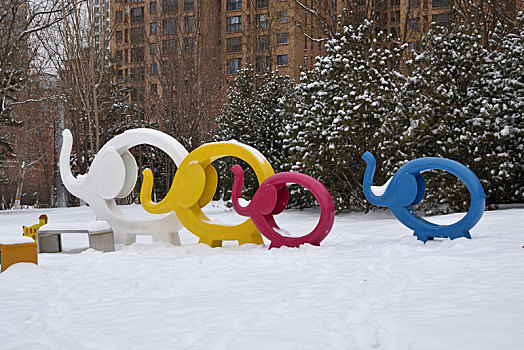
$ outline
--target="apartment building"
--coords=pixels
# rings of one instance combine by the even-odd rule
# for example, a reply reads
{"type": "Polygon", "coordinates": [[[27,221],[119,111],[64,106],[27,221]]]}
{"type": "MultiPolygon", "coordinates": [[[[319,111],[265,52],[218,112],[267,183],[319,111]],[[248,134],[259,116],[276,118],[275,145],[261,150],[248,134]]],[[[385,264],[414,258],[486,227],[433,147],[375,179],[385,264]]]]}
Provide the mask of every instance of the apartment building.
{"type": "MultiPolygon", "coordinates": [[[[170,66],[175,74],[180,75],[188,65],[201,71],[212,65],[216,69],[210,73],[219,76],[224,86],[235,77],[238,70],[249,64],[259,73],[277,69],[280,73],[291,76],[297,82],[303,67],[312,68],[316,56],[326,53],[324,47],[326,35],[326,27],[331,27],[332,32],[336,29],[338,17],[347,6],[361,17],[354,20],[373,19],[377,30],[393,35],[399,43],[408,43],[410,51],[418,48],[421,39],[433,22],[440,25],[448,25],[452,20],[451,7],[463,0],[204,0],[111,0],[111,20],[116,26],[111,41],[111,53],[121,61],[118,73],[121,78],[130,77],[135,88],[130,99],[138,102],[144,101],[151,92],[155,97],[162,93],[159,88],[162,83],[159,78],[169,76],[167,67],[170,66]],[[207,60],[196,57],[203,53],[208,54],[207,60]]],[[[181,80],[190,81],[195,78],[187,77],[181,80]]],[[[513,0],[504,0],[505,4],[513,0]]]]}
{"type": "MultiPolygon", "coordinates": [[[[423,35],[427,33],[432,23],[439,25],[445,26],[450,24],[452,20],[451,11],[452,0],[389,0],[388,23],[383,30],[396,36],[404,43],[408,43],[410,51],[414,49],[418,49],[420,41],[423,35]]],[[[378,22],[383,25],[382,21],[378,22]]]]}
{"type": "MultiPolygon", "coordinates": [[[[118,76],[123,79],[129,77],[134,87],[130,100],[136,102],[144,101],[150,93],[161,94],[159,77],[168,70],[160,71],[171,63],[181,66],[181,61],[189,61],[201,51],[214,53],[224,85],[245,65],[250,64],[260,73],[276,69],[297,80],[302,67],[312,68],[315,57],[323,52],[323,41],[318,41],[313,15],[309,13],[294,0],[208,0],[199,2],[199,0],[111,0],[111,19],[114,30],[110,45],[112,55],[119,61],[118,76]]],[[[337,0],[330,0],[330,6],[333,11],[337,11],[337,0]]],[[[177,75],[184,68],[175,69],[177,75]]]]}
{"type": "MultiPolygon", "coordinates": [[[[323,47],[324,41],[316,40],[322,36],[315,32],[318,28],[314,25],[315,16],[294,0],[222,0],[221,13],[221,27],[225,44],[225,66],[227,75],[234,74],[246,64],[251,65],[259,73],[276,69],[284,75],[289,75],[297,81],[302,67],[311,68],[316,56],[323,53],[323,47]]],[[[333,11],[337,10],[337,0],[332,0],[333,11]]]]}
{"type": "MultiPolygon", "coordinates": [[[[133,102],[143,102],[146,96],[163,92],[158,89],[159,75],[167,73],[168,69],[174,62],[179,63],[181,52],[188,52],[194,50],[195,14],[195,0],[156,0],[152,1],[136,0],[112,0],[111,9],[111,20],[114,24],[114,34],[111,40],[111,51],[118,63],[118,79],[129,78],[134,87],[130,97],[133,102]]],[[[220,28],[219,22],[207,21],[201,35],[217,39],[220,28]]],[[[219,15],[211,11],[205,14],[206,18],[219,15]]]]}

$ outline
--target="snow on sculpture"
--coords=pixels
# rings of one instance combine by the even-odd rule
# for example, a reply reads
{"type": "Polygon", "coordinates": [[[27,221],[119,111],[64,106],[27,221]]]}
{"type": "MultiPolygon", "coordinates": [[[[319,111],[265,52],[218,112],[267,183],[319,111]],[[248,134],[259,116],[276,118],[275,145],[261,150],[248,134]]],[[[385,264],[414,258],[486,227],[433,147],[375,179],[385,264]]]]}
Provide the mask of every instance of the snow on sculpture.
{"type": "Polygon", "coordinates": [[[299,173],[287,172],[279,173],[271,176],[264,181],[257,190],[249,204],[243,208],[239,203],[244,180],[244,170],[237,164],[232,167],[232,170],[235,175],[231,199],[236,212],[240,215],[250,217],[263,235],[271,241],[269,249],[274,248],[278,248],[282,246],[297,247],[305,243],[317,245],[328,235],[334,223],[335,211],[334,203],[327,189],[317,180],[307,175],[299,173]],[[306,235],[298,237],[286,237],[281,234],[282,231],[275,221],[273,216],[281,213],[286,207],[289,197],[289,193],[287,187],[287,183],[293,183],[301,185],[310,190],[320,204],[321,212],[320,219],[313,231],[306,235]]]}
{"type": "Polygon", "coordinates": [[[260,184],[274,173],[273,169],[265,157],[259,152],[250,146],[234,141],[209,143],[199,147],[190,153],[179,166],[170,189],[166,196],[158,203],[151,202],[151,193],[154,179],[150,168],[143,171],[143,181],[140,196],[141,202],[146,211],[157,214],[175,211],[176,215],[187,229],[200,238],[199,243],[204,243],[214,247],[222,246],[222,240],[236,240],[240,244],[248,243],[263,244],[263,240],[257,228],[250,218],[239,225],[228,225],[211,220],[200,210],[212,200],[217,188],[218,178],[216,170],[211,163],[220,158],[227,156],[237,157],[249,164],[253,169],[260,184]]]}
{"type": "Polygon", "coordinates": [[[430,157],[415,159],[402,166],[389,181],[386,185],[379,187],[372,186],[373,179],[376,167],[376,160],[370,152],[365,152],[362,157],[367,164],[363,182],[364,195],[373,205],[387,206],[400,222],[414,231],[414,235],[423,242],[436,237],[446,237],[452,239],[462,237],[471,238],[470,230],[479,221],[483,214],[485,205],[485,194],[482,186],[476,175],[472,171],[462,164],[451,159],[430,157]],[[460,220],[450,225],[439,225],[429,222],[416,214],[412,206],[420,202],[424,195],[426,184],[421,172],[434,169],[444,170],[458,177],[467,187],[470,193],[470,207],[468,213],[460,220]]]}
{"type": "Polygon", "coordinates": [[[138,219],[127,216],[118,208],[115,202],[115,198],[122,198],[128,195],[136,184],[138,169],[135,158],[130,154],[129,149],[140,144],[148,144],[159,148],[171,157],[178,167],[189,153],[178,141],[166,134],[152,129],[133,129],[116,136],[105,144],[95,157],[87,174],[80,175],[76,178],[72,175],[70,164],[70,155],[72,147],[72,134],[67,128],[63,133],[63,144],[60,154],[60,172],[63,183],[70,193],[88,203],[99,219],[107,221],[113,230],[116,244],[132,244],[138,234],[152,235],[154,241],[166,241],[180,246],[178,232],[182,227],[174,212],[162,218],[138,219]]]}

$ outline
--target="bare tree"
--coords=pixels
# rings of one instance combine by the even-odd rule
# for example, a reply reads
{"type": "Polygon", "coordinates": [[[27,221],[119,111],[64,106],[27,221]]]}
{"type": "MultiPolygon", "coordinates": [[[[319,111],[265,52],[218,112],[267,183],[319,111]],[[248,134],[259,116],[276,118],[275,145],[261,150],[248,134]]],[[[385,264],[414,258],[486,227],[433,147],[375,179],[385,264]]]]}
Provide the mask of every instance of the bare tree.
{"type": "Polygon", "coordinates": [[[518,23],[517,17],[518,11],[524,10],[524,6],[521,0],[454,0],[455,13],[456,21],[464,23],[474,23],[480,26],[481,32],[483,36],[483,40],[484,46],[489,47],[490,36],[498,22],[507,27],[510,32],[522,26],[522,23],[518,23]]]}
{"type": "MultiPolygon", "coordinates": [[[[62,0],[38,1],[16,0],[0,0],[0,158],[1,163],[7,157],[12,158],[5,164],[0,163],[0,167],[6,170],[0,174],[2,183],[10,185],[16,184],[17,193],[15,197],[20,199],[27,170],[42,170],[41,161],[47,154],[47,147],[37,142],[38,138],[35,132],[39,127],[46,128],[46,124],[51,123],[52,119],[49,90],[41,87],[46,77],[45,73],[47,66],[45,60],[41,54],[41,46],[37,36],[59,23],[67,12],[63,8],[62,0]],[[24,124],[24,128],[12,128],[12,126],[24,124]],[[36,105],[42,109],[35,109],[36,105]]],[[[3,202],[8,200],[3,196],[3,202]]],[[[45,138],[40,142],[46,142],[45,138]]]]}
{"type": "Polygon", "coordinates": [[[71,0],[67,3],[61,0],[64,19],[50,35],[52,40],[45,40],[44,44],[55,69],[59,73],[60,81],[58,88],[57,95],[61,95],[66,104],[66,109],[72,113],[72,125],[79,132],[85,124],[83,132],[88,141],[88,149],[91,154],[95,153],[101,148],[100,135],[100,102],[106,97],[101,94],[102,86],[110,73],[109,50],[109,42],[112,30],[109,19],[109,0],[71,0]]]}
{"type": "Polygon", "coordinates": [[[132,28],[130,40],[138,42],[145,41],[149,47],[143,59],[146,66],[139,65],[131,69],[131,79],[135,84],[135,90],[132,95],[132,100],[137,100],[146,108],[145,113],[151,120],[159,122],[160,128],[182,142],[187,149],[191,150],[201,145],[206,140],[206,136],[214,126],[214,120],[225,97],[223,83],[224,75],[219,34],[213,22],[216,15],[213,10],[213,3],[206,1],[197,1],[193,2],[184,2],[182,7],[175,6],[158,12],[150,18],[149,35],[145,35],[146,30],[132,28]],[[147,103],[144,99],[155,102],[147,103]]]}

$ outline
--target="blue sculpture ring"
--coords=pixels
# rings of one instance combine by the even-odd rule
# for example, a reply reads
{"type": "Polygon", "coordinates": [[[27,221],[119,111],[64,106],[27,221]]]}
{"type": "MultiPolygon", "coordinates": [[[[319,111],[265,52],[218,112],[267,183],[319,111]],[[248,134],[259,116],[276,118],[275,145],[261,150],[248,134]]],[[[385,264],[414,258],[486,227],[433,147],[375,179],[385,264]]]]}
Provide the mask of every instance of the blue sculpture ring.
{"type": "Polygon", "coordinates": [[[376,160],[370,152],[365,152],[362,157],[367,164],[363,182],[364,193],[369,202],[375,205],[388,207],[398,220],[414,231],[414,235],[423,242],[436,237],[447,237],[451,239],[462,237],[471,238],[470,231],[482,217],[485,205],[485,194],[482,186],[476,175],[464,165],[451,159],[431,157],[415,159],[402,166],[388,182],[382,187],[372,187],[376,164],[376,160]],[[470,195],[470,207],[468,213],[459,221],[449,225],[439,225],[428,221],[416,214],[412,206],[420,202],[424,196],[426,185],[421,172],[436,169],[446,171],[458,177],[468,188],[470,195]]]}

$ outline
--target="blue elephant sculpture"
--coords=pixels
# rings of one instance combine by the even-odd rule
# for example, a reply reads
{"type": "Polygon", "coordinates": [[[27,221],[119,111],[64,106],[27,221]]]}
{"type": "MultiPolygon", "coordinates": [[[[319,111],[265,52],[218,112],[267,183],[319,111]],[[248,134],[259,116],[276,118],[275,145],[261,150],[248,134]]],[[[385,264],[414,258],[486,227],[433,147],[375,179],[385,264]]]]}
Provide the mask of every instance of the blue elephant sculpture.
{"type": "Polygon", "coordinates": [[[451,239],[462,237],[471,238],[470,230],[479,221],[483,214],[485,205],[485,194],[482,186],[476,175],[464,165],[451,159],[431,157],[415,159],[402,166],[388,182],[382,187],[372,187],[376,164],[376,160],[370,152],[365,152],[362,157],[367,164],[363,182],[363,190],[368,201],[375,205],[388,207],[398,220],[414,231],[414,235],[423,242],[436,237],[447,237],[451,239]],[[439,225],[425,220],[414,211],[413,206],[421,201],[424,195],[426,186],[425,181],[421,173],[433,169],[444,170],[458,177],[467,187],[470,193],[470,207],[468,213],[459,221],[449,225],[439,225]]]}

